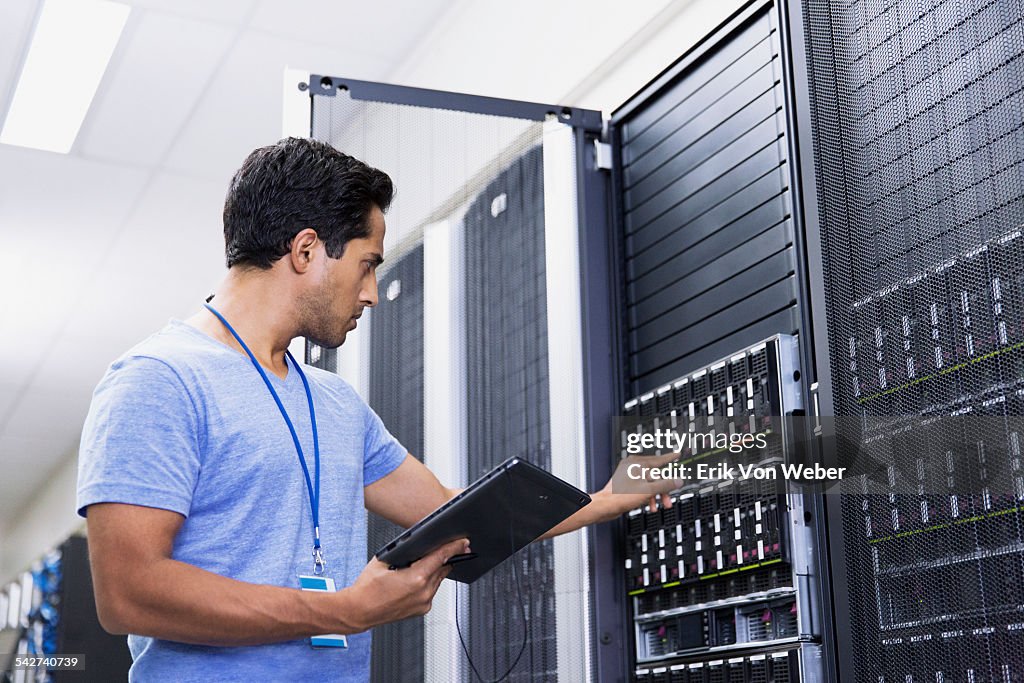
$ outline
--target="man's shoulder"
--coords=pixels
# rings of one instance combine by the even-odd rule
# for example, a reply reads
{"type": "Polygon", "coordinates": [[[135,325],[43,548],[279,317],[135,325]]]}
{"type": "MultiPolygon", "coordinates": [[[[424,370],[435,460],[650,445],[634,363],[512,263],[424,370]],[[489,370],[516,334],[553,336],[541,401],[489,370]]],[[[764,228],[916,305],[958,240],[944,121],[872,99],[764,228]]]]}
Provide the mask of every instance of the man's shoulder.
{"type": "Polygon", "coordinates": [[[361,405],[365,401],[350,384],[339,375],[333,372],[303,363],[302,369],[310,380],[331,396],[340,402],[347,404],[357,403],[361,405]]]}
{"type": "Polygon", "coordinates": [[[227,349],[221,350],[216,347],[217,341],[202,339],[201,332],[178,320],[171,320],[162,328],[128,349],[112,362],[107,375],[128,371],[142,373],[170,372],[179,376],[193,374],[197,369],[217,362],[227,349]]]}

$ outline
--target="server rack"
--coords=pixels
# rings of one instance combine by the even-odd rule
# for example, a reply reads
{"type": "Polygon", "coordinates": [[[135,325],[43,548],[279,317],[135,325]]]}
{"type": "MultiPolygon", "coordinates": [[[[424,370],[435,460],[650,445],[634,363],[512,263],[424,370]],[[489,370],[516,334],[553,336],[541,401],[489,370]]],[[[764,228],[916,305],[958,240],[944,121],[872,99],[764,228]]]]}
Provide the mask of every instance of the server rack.
{"type": "MultiPolygon", "coordinates": [[[[725,382],[731,357],[742,357],[772,334],[787,340],[798,375],[784,404],[774,403],[774,416],[801,415],[813,406],[817,379],[803,228],[802,189],[795,160],[798,156],[787,4],[751,1],[612,114],[608,131],[615,163],[612,170],[614,215],[618,226],[619,316],[622,321],[621,395],[635,398],[619,404],[665,413],[673,403],[665,389],[715,367],[725,382]]],[[[795,528],[779,541],[789,564],[784,567],[790,586],[784,589],[778,568],[749,593],[786,589],[801,616],[797,637],[811,643],[787,654],[772,645],[740,644],[744,634],[716,634],[714,612],[695,606],[674,606],[701,616],[710,634],[702,644],[690,643],[660,664],[645,655],[643,638],[651,633],[637,626],[630,674],[640,680],[834,680],[828,598],[830,587],[825,543],[826,523],[821,497],[797,486],[784,492],[774,508],[795,528]],[[731,662],[728,652],[742,652],[731,662]]],[[[631,515],[627,538],[636,539],[636,523],[679,516],[669,509],[631,515]]],[[[701,501],[709,515],[733,510],[734,498],[701,501]]],[[[650,617],[635,610],[626,618],[645,624],[650,617]]],[[[729,600],[744,602],[743,588],[735,586],[729,600]]],[[[680,601],[674,585],[660,600],[680,601]]],[[[638,565],[626,541],[627,557],[635,573],[638,565]]],[[[721,613],[742,617],[742,609],[732,606],[721,613]]],[[[636,608],[644,611],[645,600],[636,599],[636,608]]]]}
{"type": "MultiPolygon", "coordinates": [[[[423,296],[423,250],[421,246],[403,255],[379,282],[380,300],[370,324],[371,349],[370,406],[378,413],[392,434],[416,457],[422,460],[424,437],[423,412],[424,389],[423,346],[424,305],[423,296]]],[[[375,680],[398,680],[424,668],[424,626],[422,617],[389,624],[375,630],[371,661],[371,677],[375,680]]],[[[372,515],[368,521],[367,558],[400,533],[401,527],[372,515]]]]}
{"type": "Polygon", "coordinates": [[[34,563],[32,570],[25,572],[0,593],[0,680],[21,683],[32,681],[69,681],[100,682],[126,679],[132,662],[126,638],[106,633],[97,617],[86,538],[78,535],[68,538],[56,549],[34,563]],[[15,655],[41,657],[56,654],[82,657],[85,661],[73,670],[49,670],[42,666],[35,669],[13,669],[15,655]]]}
{"type": "Polygon", "coordinates": [[[820,362],[830,368],[821,377],[823,411],[856,419],[835,425],[854,446],[836,454],[871,467],[844,487],[842,496],[826,496],[831,525],[830,547],[837,584],[849,589],[834,595],[841,681],[1010,681],[1024,676],[1024,643],[1019,637],[1021,595],[1020,490],[1016,482],[1015,445],[1021,411],[1015,387],[1021,376],[1017,330],[1019,230],[1024,219],[1022,58],[1024,47],[1020,2],[828,3],[808,0],[792,3],[788,16],[797,37],[793,42],[799,118],[806,142],[801,157],[812,277],[820,362]]]}
{"type": "MultiPolygon", "coordinates": [[[[468,480],[476,480],[510,457],[520,457],[550,471],[551,449],[547,345],[547,318],[545,309],[544,196],[538,185],[543,179],[543,149],[536,146],[498,175],[472,203],[464,216],[465,238],[468,422],[483,427],[470,432],[468,480]]],[[[555,625],[554,558],[550,541],[532,544],[469,587],[469,648],[479,669],[496,673],[506,670],[516,658],[526,639],[522,673],[513,673],[509,680],[542,680],[556,676],[558,651],[555,625]],[[495,610],[495,603],[514,607],[521,600],[528,601],[523,614],[517,609],[495,610]],[[532,587],[525,595],[520,593],[520,581],[532,587]]]]}
{"type": "MultiPolygon", "coordinates": [[[[764,478],[696,478],[682,487],[669,508],[631,510],[626,545],[627,589],[633,604],[635,681],[681,683],[712,681],[822,681],[819,623],[811,578],[817,571],[805,517],[803,493],[798,485],[766,474],[764,478]]],[[[624,449],[630,433],[654,433],[658,430],[764,436],[767,447],[746,450],[734,460],[778,475],[778,465],[794,463],[795,424],[788,417],[802,409],[797,342],[792,336],[776,336],[625,403],[624,449]]],[[[706,466],[720,458],[711,447],[683,449],[681,463],[706,466]]]]}
{"type": "MultiPolygon", "coordinates": [[[[579,253],[591,244],[577,232],[585,214],[591,221],[604,213],[605,194],[600,192],[600,211],[593,210],[593,183],[602,180],[590,157],[601,119],[585,110],[396,87],[313,75],[305,86],[312,95],[314,135],[387,170],[405,172],[425,159],[404,160],[402,135],[424,133],[428,145],[459,137],[465,144],[461,150],[442,144],[421,170],[433,175],[425,192],[398,179],[401,189],[388,218],[390,236],[398,226],[399,238],[388,246],[389,262],[399,253],[399,268],[416,251],[422,254],[424,287],[443,282],[417,309],[424,322],[422,334],[403,343],[387,330],[404,334],[409,312],[392,307],[394,320],[383,314],[385,304],[370,313],[371,345],[359,361],[372,369],[364,387],[388,426],[406,422],[417,396],[396,396],[402,383],[386,382],[375,395],[377,365],[394,374],[419,365],[425,376],[421,412],[428,466],[447,470],[446,483],[463,485],[509,455],[523,456],[588,489],[605,465],[592,468],[579,456],[579,441],[597,434],[607,443],[609,435],[599,428],[578,435],[582,357],[564,352],[580,344],[580,285],[547,290],[552,266],[599,280],[608,273],[595,274],[579,264],[579,253]],[[445,404],[464,415],[460,422],[445,414],[445,404]],[[380,137],[367,135],[363,126],[375,127],[380,137]],[[501,142],[510,125],[516,134],[501,142]]],[[[409,641],[375,637],[374,676],[381,680],[467,680],[472,676],[455,635],[458,619],[475,664],[485,676],[499,673],[516,658],[526,625],[526,653],[512,675],[514,680],[589,680],[597,676],[594,660],[604,652],[619,656],[619,647],[596,651],[601,611],[594,607],[588,536],[583,535],[530,547],[516,558],[520,582],[506,565],[471,587],[447,590],[424,623],[422,658],[411,657],[394,666],[409,641]],[[525,605],[525,620],[519,613],[519,581],[525,605]]],[[[390,264],[382,274],[382,299],[394,272],[390,264]]],[[[340,369],[346,359],[318,352],[340,369]]],[[[624,634],[623,623],[614,619],[615,638],[624,634]]],[[[591,305],[603,306],[608,299],[598,295],[591,305]]]]}
{"type": "Polygon", "coordinates": [[[60,596],[61,616],[58,627],[57,652],[72,653],[86,653],[87,663],[85,672],[53,672],[52,679],[56,681],[93,681],[98,682],[125,679],[133,661],[125,637],[112,635],[106,632],[100,624],[97,616],[86,537],[72,535],[59,547],[63,568],[63,583],[60,596]]]}

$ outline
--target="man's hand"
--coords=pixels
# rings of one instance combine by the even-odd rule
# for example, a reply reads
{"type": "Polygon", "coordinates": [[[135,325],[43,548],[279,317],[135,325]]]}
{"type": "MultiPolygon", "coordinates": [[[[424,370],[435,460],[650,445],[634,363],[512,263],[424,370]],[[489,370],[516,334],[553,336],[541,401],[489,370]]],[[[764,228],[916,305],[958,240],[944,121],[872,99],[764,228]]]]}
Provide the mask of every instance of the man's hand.
{"type": "MultiPolygon", "coordinates": [[[[366,508],[403,527],[409,527],[457,494],[459,490],[444,487],[424,465],[411,456],[407,456],[404,462],[394,471],[364,489],[366,508]]],[[[572,531],[588,525],[610,520],[632,509],[645,505],[671,507],[669,492],[684,484],[681,480],[651,479],[626,481],[623,460],[612,479],[598,492],[593,494],[591,503],[540,537],[547,538],[572,531]]],[[[673,453],[667,455],[643,457],[643,462],[651,468],[656,468],[678,459],[681,454],[673,453]]]]}
{"type": "Polygon", "coordinates": [[[662,508],[672,508],[671,492],[686,483],[680,479],[655,478],[651,476],[652,470],[661,468],[679,460],[681,456],[678,452],[665,455],[647,456],[630,456],[620,461],[615,472],[600,492],[615,498],[620,514],[645,505],[654,510],[660,500],[662,508]],[[629,464],[641,463],[645,468],[640,470],[640,479],[628,475],[629,464]]]}
{"type": "Polygon", "coordinates": [[[344,612],[355,617],[354,624],[358,630],[363,631],[378,625],[415,616],[421,616],[429,612],[434,597],[441,583],[451,570],[451,566],[446,564],[451,557],[469,551],[469,542],[464,538],[445,544],[406,568],[391,571],[385,563],[373,558],[353,584],[338,593],[344,612]]]}

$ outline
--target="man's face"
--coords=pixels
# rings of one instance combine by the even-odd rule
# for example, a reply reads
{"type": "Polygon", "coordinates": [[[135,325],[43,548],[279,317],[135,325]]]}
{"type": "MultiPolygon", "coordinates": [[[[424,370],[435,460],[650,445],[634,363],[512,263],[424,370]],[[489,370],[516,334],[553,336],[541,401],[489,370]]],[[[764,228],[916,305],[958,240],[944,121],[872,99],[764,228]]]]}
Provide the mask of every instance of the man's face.
{"type": "Polygon", "coordinates": [[[336,348],[344,342],[348,332],[356,328],[356,320],[362,313],[364,308],[375,306],[378,300],[376,274],[376,269],[383,259],[385,224],[383,213],[374,205],[369,215],[370,234],[364,238],[350,240],[345,246],[342,257],[338,259],[328,257],[321,243],[319,254],[323,255],[317,272],[318,282],[300,302],[304,330],[302,334],[323,347],[336,348]]]}

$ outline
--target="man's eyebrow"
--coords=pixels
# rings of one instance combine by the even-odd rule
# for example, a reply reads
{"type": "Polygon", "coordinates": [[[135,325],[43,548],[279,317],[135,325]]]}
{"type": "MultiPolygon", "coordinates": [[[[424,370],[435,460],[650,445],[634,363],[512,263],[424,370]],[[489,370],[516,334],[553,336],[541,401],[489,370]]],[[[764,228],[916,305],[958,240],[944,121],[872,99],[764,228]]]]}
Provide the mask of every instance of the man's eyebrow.
{"type": "Polygon", "coordinates": [[[375,252],[371,252],[366,254],[366,258],[374,262],[374,266],[380,266],[384,261],[384,257],[380,254],[375,252]]]}

